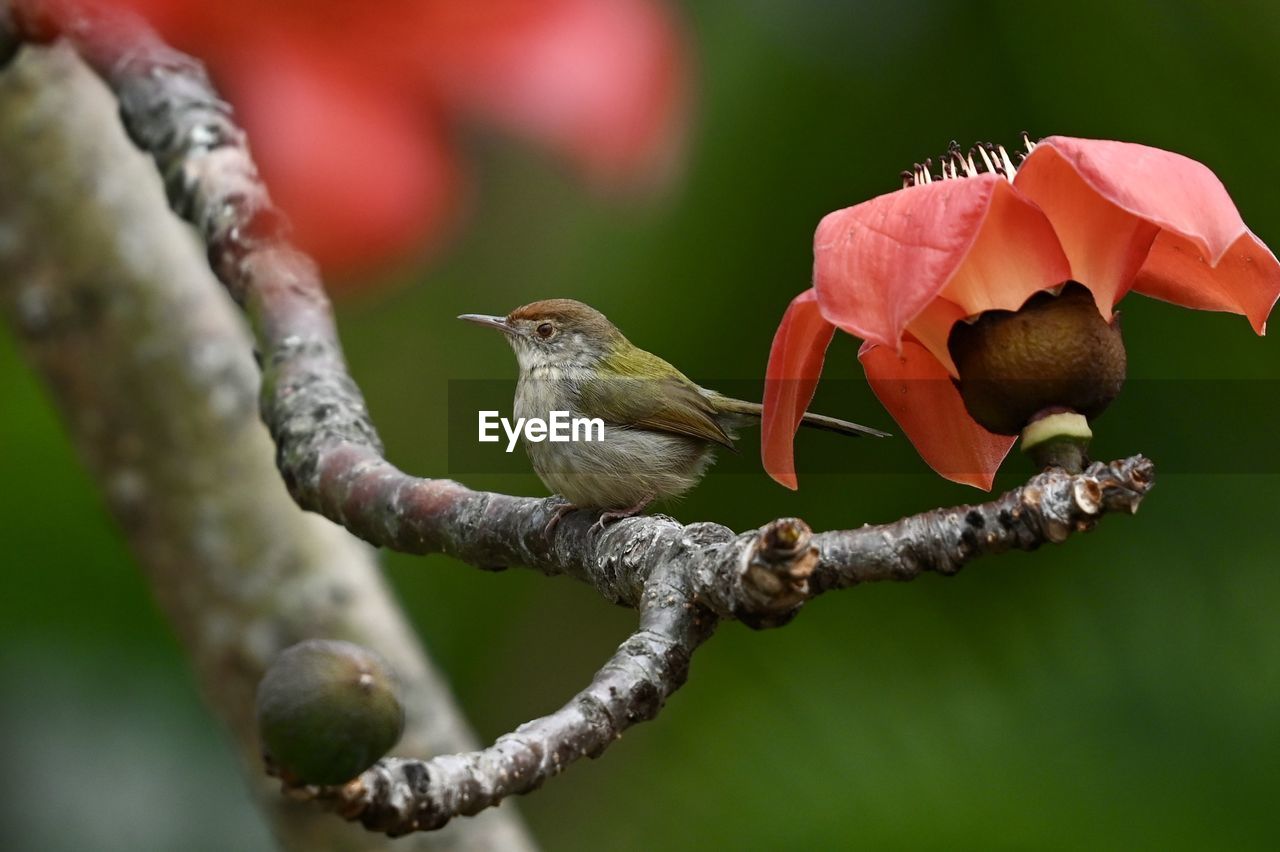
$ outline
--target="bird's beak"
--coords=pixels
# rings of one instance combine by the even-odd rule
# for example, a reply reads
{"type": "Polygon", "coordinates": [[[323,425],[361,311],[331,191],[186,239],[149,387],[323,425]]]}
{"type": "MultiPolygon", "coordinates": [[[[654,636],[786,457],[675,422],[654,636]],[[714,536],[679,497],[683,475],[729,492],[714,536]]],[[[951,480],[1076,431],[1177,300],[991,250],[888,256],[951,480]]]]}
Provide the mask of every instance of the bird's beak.
{"type": "Polygon", "coordinates": [[[465,314],[459,316],[458,319],[466,321],[490,328],[494,328],[509,334],[514,334],[515,330],[509,325],[504,317],[478,314],[465,314]]]}

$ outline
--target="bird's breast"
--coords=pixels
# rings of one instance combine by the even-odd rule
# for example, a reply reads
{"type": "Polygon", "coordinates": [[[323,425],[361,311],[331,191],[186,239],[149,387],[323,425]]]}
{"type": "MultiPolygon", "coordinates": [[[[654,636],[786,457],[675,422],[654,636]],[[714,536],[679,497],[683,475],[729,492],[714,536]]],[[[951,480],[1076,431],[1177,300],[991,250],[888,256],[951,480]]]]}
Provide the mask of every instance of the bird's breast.
{"type": "MultiPolygon", "coordinates": [[[[580,507],[623,509],[648,500],[677,496],[692,487],[702,476],[713,455],[707,442],[679,435],[606,423],[600,436],[589,430],[592,440],[524,442],[535,471],[547,487],[580,507]]],[[[515,413],[518,418],[549,418],[552,411],[567,411],[572,418],[591,418],[592,413],[581,410],[577,388],[587,377],[584,371],[573,367],[547,366],[523,374],[516,390],[515,413]]]]}
{"type": "Polygon", "coordinates": [[[566,371],[560,368],[548,366],[529,373],[521,377],[517,385],[514,408],[517,417],[547,419],[552,411],[568,411],[573,416],[583,416],[578,410],[577,382],[566,375],[566,371]]]}

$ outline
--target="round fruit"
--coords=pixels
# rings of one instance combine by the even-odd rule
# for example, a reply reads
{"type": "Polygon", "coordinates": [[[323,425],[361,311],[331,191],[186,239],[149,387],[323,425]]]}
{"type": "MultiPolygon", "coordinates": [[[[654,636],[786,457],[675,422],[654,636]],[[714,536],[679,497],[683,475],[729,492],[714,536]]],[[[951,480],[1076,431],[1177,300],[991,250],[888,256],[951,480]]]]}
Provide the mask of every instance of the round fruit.
{"type": "Polygon", "coordinates": [[[1117,317],[1109,323],[1101,316],[1089,291],[1077,282],[1067,282],[1057,295],[1047,291],[1035,294],[1017,311],[985,311],[974,321],[954,324],[947,344],[959,374],[958,388],[971,416],[986,429],[1004,435],[1018,435],[1034,416],[1049,411],[1075,411],[1091,419],[1100,414],[1118,394],[1125,380],[1126,355],[1117,317]]]}
{"type": "Polygon", "coordinates": [[[383,659],[370,650],[348,642],[329,640],[308,640],[288,648],[277,657],[260,682],[257,691],[257,719],[265,756],[283,779],[294,782],[323,785],[342,784],[366,770],[393,747],[403,732],[404,715],[394,674],[383,659]]]}

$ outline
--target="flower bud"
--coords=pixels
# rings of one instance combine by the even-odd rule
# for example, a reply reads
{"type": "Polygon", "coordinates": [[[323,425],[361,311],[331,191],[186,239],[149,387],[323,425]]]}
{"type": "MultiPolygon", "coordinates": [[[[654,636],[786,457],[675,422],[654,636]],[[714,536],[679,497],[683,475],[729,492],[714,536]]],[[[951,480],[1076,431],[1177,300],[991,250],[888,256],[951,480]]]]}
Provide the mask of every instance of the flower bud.
{"type": "Polygon", "coordinates": [[[1035,294],[1017,311],[994,310],[981,313],[975,321],[955,323],[949,337],[949,349],[959,374],[958,387],[970,416],[990,432],[1015,436],[1038,415],[1048,410],[1077,412],[1091,419],[1100,414],[1118,394],[1125,380],[1126,356],[1117,316],[1110,323],[1103,319],[1089,291],[1074,281],[1066,283],[1058,294],[1045,291],[1035,294]]]}
{"type": "Polygon", "coordinates": [[[346,641],[306,640],[283,651],[263,676],[257,691],[257,719],[265,757],[276,773],[287,782],[326,785],[345,783],[367,769],[393,747],[403,732],[404,715],[394,674],[384,660],[371,651],[346,641]]]}

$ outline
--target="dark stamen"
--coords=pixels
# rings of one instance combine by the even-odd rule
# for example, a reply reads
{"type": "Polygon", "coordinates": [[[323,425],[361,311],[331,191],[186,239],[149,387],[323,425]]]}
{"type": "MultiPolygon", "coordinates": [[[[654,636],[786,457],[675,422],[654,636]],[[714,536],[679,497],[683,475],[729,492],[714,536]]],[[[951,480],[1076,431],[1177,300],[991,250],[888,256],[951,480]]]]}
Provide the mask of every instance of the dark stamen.
{"type": "MultiPolygon", "coordinates": [[[[926,158],[924,162],[913,163],[912,169],[903,171],[900,175],[904,188],[940,181],[971,177],[986,173],[995,174],[1012,181],[1017,170],[1014,160],[1003,146],[987,142],[978,142],[966,153],[956,141],[952,140],[938,160],[940,175],[934,174],[934,158],[926,158]]],[[[1031,141],[1028,132],[1023,131],[1020,135],[1024,152],[1015,152],[1019,166],[1038,143],[1031,141]]]]}

